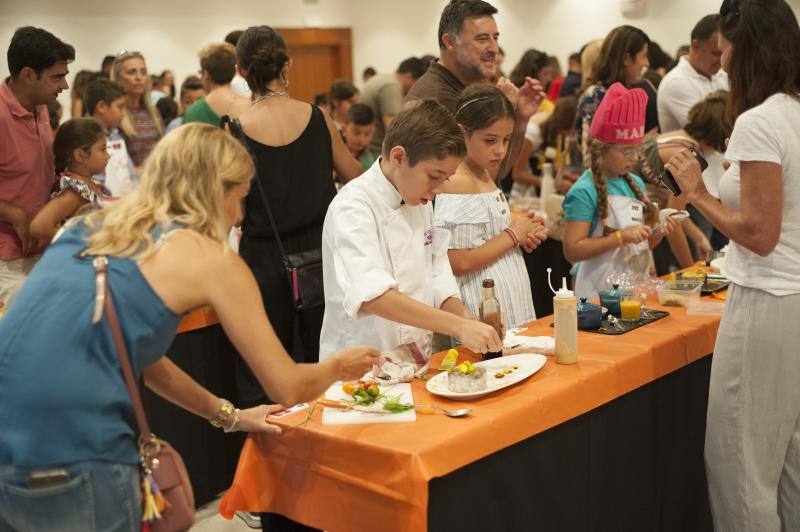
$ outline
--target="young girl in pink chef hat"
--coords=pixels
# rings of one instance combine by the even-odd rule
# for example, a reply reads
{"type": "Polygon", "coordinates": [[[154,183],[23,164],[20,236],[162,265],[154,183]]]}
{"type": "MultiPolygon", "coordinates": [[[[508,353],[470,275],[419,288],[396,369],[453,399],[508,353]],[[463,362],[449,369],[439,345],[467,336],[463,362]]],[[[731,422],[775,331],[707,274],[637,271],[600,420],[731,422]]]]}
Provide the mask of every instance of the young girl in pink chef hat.
{"type": "Polygon", "coordinates": [[[658,223],[658,208],[647,199],[645,183],[640,177],[630,173],[637,159],[638,148],[643,140],[647,94],[641,89],[627,89],[619,82],[611,86],[598,108],[589,128],[591,165],[568,192],[563,205],[566,224],[563,243],[565,257],[578,267],[574,288],[578,297],[594,298],[601,291],[609,288],[608,276],[629,272],[647,275],[650,263],[650,252],[674,226],[675,222],[669,219],[660,231],[654,233],[653,228],[658,223]]]}

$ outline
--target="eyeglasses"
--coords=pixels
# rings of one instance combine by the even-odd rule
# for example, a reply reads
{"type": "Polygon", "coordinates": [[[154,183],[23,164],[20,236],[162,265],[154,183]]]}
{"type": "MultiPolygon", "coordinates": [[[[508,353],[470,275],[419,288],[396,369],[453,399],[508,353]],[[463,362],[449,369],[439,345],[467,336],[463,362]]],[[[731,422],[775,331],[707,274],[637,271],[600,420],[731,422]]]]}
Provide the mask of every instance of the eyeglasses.
{"type": "Polygon", "coordinates": [[[639,150],[637,147],[631,148],[626,148],[622,149],[615,146],[611,146],[611,150],[612,149],[617,152],[621,155],[626,159],[638,159],[639,150]]]}

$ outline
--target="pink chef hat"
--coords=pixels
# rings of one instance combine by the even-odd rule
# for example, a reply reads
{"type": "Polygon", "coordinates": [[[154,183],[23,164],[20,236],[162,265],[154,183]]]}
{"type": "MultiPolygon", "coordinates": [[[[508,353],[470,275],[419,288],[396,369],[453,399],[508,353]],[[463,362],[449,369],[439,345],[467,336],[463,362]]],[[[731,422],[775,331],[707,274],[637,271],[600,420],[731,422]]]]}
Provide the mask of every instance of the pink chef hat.
{"type": "Polygon", "coordinates": [[[621,83],[617,82],[610,87],[594,115],[589,131],[592,138],[608,144],[635,144],[641,142],[644,137],[644,130],[647,95],[645,91],[639,88],[628,90],[621,83]]]}

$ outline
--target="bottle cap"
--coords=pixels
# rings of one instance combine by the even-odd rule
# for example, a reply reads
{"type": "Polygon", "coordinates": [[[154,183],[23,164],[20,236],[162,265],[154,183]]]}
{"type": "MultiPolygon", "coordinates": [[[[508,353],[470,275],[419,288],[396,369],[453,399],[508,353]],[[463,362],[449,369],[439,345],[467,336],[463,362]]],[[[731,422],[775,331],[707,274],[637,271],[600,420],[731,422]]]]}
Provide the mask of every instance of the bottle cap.
{"type": "Polygon", "coordinates": [[[551,275],[552,269],[547,267],[548,277],[548,283],[551,290],[557,298],[569,298],[574,297],[574,292],[568,289],[567,286],[566,277],[562,277],[562,287],[557,291],[554,289],[551,280],[551,275]]]}
{"type": "Polygon", "coordinates": [[[484,279],[482,283],[483,288],[491,288],[495,286],[494,281],[493,279],[484,279]]]}
{"type": "Polygon", "coordinates": [[[562,288],[556,292],[556,298],[574,298],[574,292],[568,289],[567,286],[566,277],[562,277],[562,288]]]}

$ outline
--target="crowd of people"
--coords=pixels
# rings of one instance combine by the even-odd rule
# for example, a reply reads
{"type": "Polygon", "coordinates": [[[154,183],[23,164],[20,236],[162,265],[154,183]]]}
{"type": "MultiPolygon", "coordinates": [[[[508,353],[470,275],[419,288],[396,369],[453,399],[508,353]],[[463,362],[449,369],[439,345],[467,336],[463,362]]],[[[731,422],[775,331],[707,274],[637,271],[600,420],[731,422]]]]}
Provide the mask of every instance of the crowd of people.
{"type": "Polygon", "coordinates": [[[800,362],[793,351],[800,338],[787,317],[800,312],[800,132],[800,27],[786,0],[729,0],[686,32],[690,42],[672,57],[638,27],[622,25],[571,53],[565,73],[555,56],[528,48],[505,77],[495,7],[482,0],[451,0],[438,21],[438,55],[405,58],[391,74],[366,68],[361,89],[341,78],[310,103],[293,98],[290,85],[291,51],[280,34],[266,25],[233,32],[198,51],[198,72],[177,85],[171,70],[152,76],[142,53],[127,50],[104,59],[99,72],[80,71],[71,79],[71,118],[65,121],[56,97],[66,89],[76,49],[42,28],[19,27],[8,46],[9,76],[0,86],[0,410],[6,423],[0,439],[0,530],[86,529],[134,530],[140,527],[136,434],[127,421],[132,411],[109,328],[95,324],[99,296],[93,259],[107,256],[109,284],[135,371],[154,392],[228,430],[280,432],[266,417],[284,406],[314,399],[335,381],[358,379],[379,362],[380,352],[414,342],[429,357],[443,337],[479,353],[502,351],[502,332],[477,319],[483,279],[493,278],[506,328],[535,320],[531,276],[523,257],[547,241],[560,241],[578,297],[596,297],[615,272],[663,276],[728,245],[724,274],[732,281],[712,364],[705,453],[712,513],[717,530],[800,528],[800,362]],[[198,385],[164,355],[184,314],[210,305],[238,354],[236,408],[198,385]],[[64,489],[41,493],[29,481],[40,471],[65,470],[64,489]],[[286,266],[320,265],[324,291],[309,289],[286,266]],[[538,197],[541,212],[512,217],[512,210],[538,197]],[[683,193],[675,197],[661,182],[669,170],[683,193]],[[690,211],[680,223],[658,213],[666,208],[690,211]]]}

